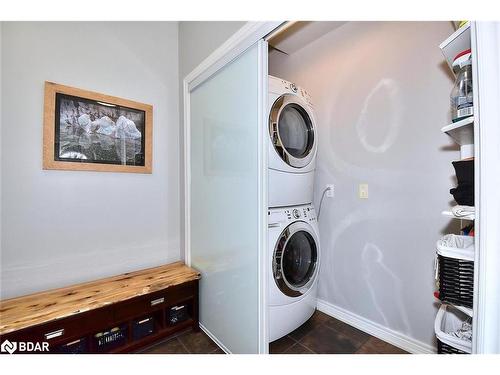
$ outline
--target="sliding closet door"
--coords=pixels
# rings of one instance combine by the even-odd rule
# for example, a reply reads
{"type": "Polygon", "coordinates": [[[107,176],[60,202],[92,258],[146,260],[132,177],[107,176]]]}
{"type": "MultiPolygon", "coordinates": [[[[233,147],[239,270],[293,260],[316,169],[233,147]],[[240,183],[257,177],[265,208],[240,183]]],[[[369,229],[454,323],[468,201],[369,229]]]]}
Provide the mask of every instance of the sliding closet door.
{"type": "Polygon", "coordinates": [[[262,262],[265,248],[267,200],[264,137],[263,111],[267,92],[264,87],[267,81],[267,43],[260,41],[193,88],[189,88],[187,114],[189,118],[188,183],[189,193],[187,231],[188,262],[201,272],[200,291],[200,322],[203,328],[231,353],[256,353],[263,351],[264,319],[262,262]]]}

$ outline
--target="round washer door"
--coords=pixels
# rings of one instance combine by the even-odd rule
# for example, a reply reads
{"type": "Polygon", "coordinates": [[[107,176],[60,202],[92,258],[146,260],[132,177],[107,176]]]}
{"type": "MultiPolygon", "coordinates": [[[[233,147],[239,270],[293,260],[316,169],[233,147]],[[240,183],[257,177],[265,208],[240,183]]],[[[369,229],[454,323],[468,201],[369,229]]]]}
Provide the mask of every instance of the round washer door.
{"type": "Polygon", "coordinates": [[[273,262],[272,266],[274,279],[279,289],[286,295],[292,297],[297,297],[306,293],[314,282],[318,267],[318,242],[317,238],[309,224],[300,220],[289,225],[281,234],[274,249],[273,262]]]}
{"type": "Polygon", "coordinates": [[[269,128],[271,140],[276,151],[284,162],[293,167],[297,168],[301,168],[309,164],[314,157],[315,133],[312,114],[306,105],[296,95],[286,94],[279,97],[274,103],[271,109],[269,119],[269,128]]]}

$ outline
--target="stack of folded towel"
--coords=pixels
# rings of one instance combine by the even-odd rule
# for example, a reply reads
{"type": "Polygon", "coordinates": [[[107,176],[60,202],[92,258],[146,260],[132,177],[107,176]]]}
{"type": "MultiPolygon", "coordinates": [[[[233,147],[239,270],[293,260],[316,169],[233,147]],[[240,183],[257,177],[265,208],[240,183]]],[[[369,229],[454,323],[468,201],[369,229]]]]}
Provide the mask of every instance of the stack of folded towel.
{"type": "Polygon", "coordinates": [[[456,205],[458,206],[453,207],[452,210],[453,215],[460,218],[469,219],[473,219],[475,214],[475,208],[472,206],[456,205]]]}

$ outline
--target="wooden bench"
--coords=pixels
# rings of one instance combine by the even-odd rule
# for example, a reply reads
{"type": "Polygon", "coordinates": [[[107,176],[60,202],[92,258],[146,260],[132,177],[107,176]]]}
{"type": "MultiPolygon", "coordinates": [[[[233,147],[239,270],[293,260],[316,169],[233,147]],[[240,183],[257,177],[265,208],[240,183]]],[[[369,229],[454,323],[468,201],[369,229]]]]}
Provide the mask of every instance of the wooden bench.
{"type": "Polygon", "coordinates": [[[155,341],[191,326],[194,330],[199,330],[198,311],[198,284],[201,274],[180,262],[170,264],[124,274],[99,280],[67,287],[0,301],[0,342],[7,340],[17,342],[49,342],[49,352],[125,353],[134,351],[155,341]]]}

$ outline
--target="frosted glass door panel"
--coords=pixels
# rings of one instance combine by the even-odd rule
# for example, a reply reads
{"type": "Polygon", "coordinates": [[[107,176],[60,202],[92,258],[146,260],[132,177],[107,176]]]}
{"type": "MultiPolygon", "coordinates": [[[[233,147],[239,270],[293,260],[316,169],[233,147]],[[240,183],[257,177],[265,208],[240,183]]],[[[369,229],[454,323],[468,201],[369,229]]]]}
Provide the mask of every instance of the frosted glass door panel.
{"type": "Polygon", "coordinates": [[[190,97],[190,171],[191,175],[190,194],[190,233],[191,265],[202,273],[200,288],[200,322],[208,330],[232,353],[258,353],[259,344],[259,257],[259,207],[261,203],[259,195],[259,96],[259,53],[257,44],[192,91],[190,97]]]}

